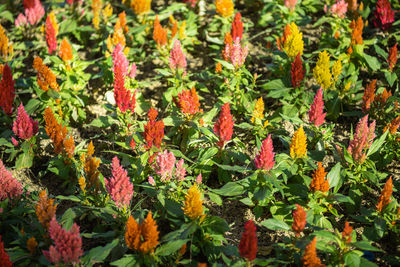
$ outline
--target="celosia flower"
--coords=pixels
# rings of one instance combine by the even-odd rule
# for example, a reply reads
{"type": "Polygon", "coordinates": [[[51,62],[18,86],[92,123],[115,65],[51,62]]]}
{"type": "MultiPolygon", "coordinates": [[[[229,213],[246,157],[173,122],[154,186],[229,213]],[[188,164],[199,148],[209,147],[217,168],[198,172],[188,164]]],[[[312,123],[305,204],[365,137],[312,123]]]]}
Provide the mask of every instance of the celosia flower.
{"type": "Polygon", "coordinates": [[[21,139],[27,140],[33,137],[38,131],[38,121],[35,121],[31,118],[29,116],[26,112],[21,102],[17,112],[17,117],[13,124],[13,131],[15,135],[21,139]]]}
{"type": "Polygon", "coordinates": [[[364,26],[363,21],[361,16],[359,16],[356,22],[354,19],[350,24],[349,26],[352,30],[352,34],[351,41],[352,45],[361,44],[363,44],[362,32],[364,26]]]}
{"type": "Polygon", "coordinates": [[[126,170],[121,166],[118,158],[114,157],[112,161],[112,177],[105,180],[105,185],[108,192],[118,207],[123,207],[121,206],[129,207],[131,199],[133,195],[133,184],[131,183],[126,170]]]}
{"type": "Polygon", "coordinates": [[[124,10],[123,12],[121,12],[118,16],[120,22],[121,28],[125,31],[123,32],[128,33],[129,29],[127,25],[126,14],[124,10]]]}
{"type": "Polygon", "coordinates": [[[80,187],[80,188],[84,193],[86,190],[86,184],[87,186],[86,181],[86,179],[82,176],[81,176],[78,181],[78,183],[80,187]]]}
{"type": "Polygon", "coordinates": [[[54,152],[59,155],[62,151],[64,147],[64,140],[66,139],[67,135],[67,128],[58,123],[55,117],[51,108],[47,107],[44,112],[45,128],[47,134],[53,142],[54,146],[54,152]]]}
{"type": "Polygon", "coordinates": [[[26,25],[28,22],[26,17],[21,13],[20,13],[15,20],[15,27],[18,27],[26,25]]]}
{"type": "Polygon", "coordinates": [[[152,216],[151,210],[145,219],[140,226],[131,215],[129,218],[126,225],[125,240],[128,248],[141,252],[142,254],[146,254],[154,251],[154,249],[158,244],[159,233],[157,230],[157,225],[152,216]]]}
{"type": "Polygon", "coordinates": [[[148,179],[149,184],[153,186],[157,185],[156,184],[156,183],[153,177],[151,176],[149,176],[148,179]]]}
{"type": "Polygon", "coordinates": [[[3,163],[1,159],[0,160],[0,201],[2,201],[8,198],[11,200],[11,199],[18,198],[23,192],[21,183],[11,175],[13,174],[8,170],[6,168],[3,163]]]}
{"type": "Polygon", "coordinates": [[[0,234],[0,266],[5,267],[12,267],[13,265],[13,264],[10,259],[4,248],[4,243],[2,241],[2,237],[0,234]]]}
{"type": "Polygon", "coordinates": [[[191,5],[193,8],[196,4],[197,0],[183,0],[184,3],[191,3],[191,5]]]}
{"type": "MultiPolygon", "coordinates": [[[[57,50],[57,42],[56,35],[57,35],[55,27],[56,23],[54,24],[51,19],[50,15],[49,15],[46,20],[46,29],[45,27],[46,35],[46,41],[48,48],[49,55],[50,54],[57,50]]],[[[52,12],[51,14],[53,14],[52,12]]]]}
{"type": "Polygon", "coordinates": [[[363,100],[362,106],[362,110],[365,114],[366,113],[368,112],[375,97],[375,92],[376,84],[377,80],[375,79],[376,80],[372,80],[366,87],[364,91],[364,94],[362,98],[363,100]]]}
{"type": "Polygon", "coordinates": [[[49,251],[43,251],[44,255],[49,261],[58,265],[59,263],[70,264],[76,264],[80,262],[79,257],[83,255],[82,244],[82,239],[79,232],[79,226],[75,223],[71,226],[71,230],[67,231],[60,226],[54,216],[50,222],[49,227],[49,234],[55,245],[50,246],[49,251]]]}
{"type": "Polygon", "coordinates": [[[273,151],[273,145],[270,133],[267,138],[263,141],[261,148],[255,159],[255,164],[257,169],[262,169],[268,171],[272,169],[275,163],[274,158],[275,153],[273,151]]]}
{"type": "Polygon", "coordinates": [[[293,219],[292,229],[296,234],[297,238],[304,229],[306,224],[306,217],[307,215],[303,208],[303,207],[298,204],[296,204],[296,209],[292,211],[292,215],[293,219]]]}
{"type": "Polygon", "coordinates": [[[169,180],[172,176],[173,171],[176,159],[173,153],[166,150],[162,153],[158,153],[156,160],[155,169],[156,173],[161,176],[161,181],[165,182],[169,180]]]}
{"type": "Polygon", "coordinates": [[[347,11],[347,8],[348,4],[344,1],[346,0],[336,0],[336,3],[332,5],[331,9],[330,7],[330,12],[333,14],[337,15],[338,17],[343,19],[344,18],[347,11]]]}
{"type": "Polygon", "coordinates": [[[194,87],[190,90],[185,90],[185,89],[180,93],[179,93],[177,98],[174,98],[174,101],[181,111],[183,113],[187,116],[193,115],[199,112],[200,112],[200,105],[199,98],[195,89],[195,87],[194,87]]]}
{"type": "Polygon", "coordinates": [[[236,12],[234,19],[232,23],[231,30],[231,35],[233,40],[235,40],[238,38],[239,38],[239,42],[242,38],[243,32],[243,23],[241,20],[241,14],[239,11],[237,14],[236,12]]]}
{"type": "Polygon", "coordinates": [[[330,57],[329,53],[325,50],[324,51],[319,53],[319,57],[315,67],[313,71],[313,75],[314,77],[317,81],[320,86],[325,90],[329,88],[331,84],[332,75],[330,71],[330,63],[329,59],[330,57]]]}
{"type": "Polygon", "coordinates": [[[153,35],[153,39],[157,44],[157,46],[162,47],[166,45],[167,43],[167,41],[168,29],[161,26],[159,19],[157,14],[155,21],[154,22],[153,35]]]}
{"type": "Polygon", "coordinates": [[[245,258],[249,261],[253,261],[256,257],[257,251],[257,244],[256,227],[253,221],[251,220],[250,220],[245,223],[244,227],[244,231],[241,238],[239,245],[239,253],[241,257],[245,258]]]}
{"type": "Polygon", "coordinates": [[[294,135],[291,141],[290,148],[290,156],[294,159],[307,157],[307,140],[303,127],[301,126],[294,134],[294,135]]]}
{"type": "Polygon", "coordinates": [[[374,13],[375,17],[375,19],[373,20],[375,27],[379,27],[383,30],[385,30],[389,29],[394,21],[394,17],[395,11],[392,10],[390,2],[387,0],[378,0],[376,4],[376,9],[374,13]]]}
{"type": "Polygon", "coordinates": [[[397,47],[397,43],[391,48],[390,48],[388,57],[387,61],[389,65],[389,70],[392,71],[395,66],[397,62],[397,49],[398,51],[397,47]]]}
{"type": "Polygon", "coordinates": [[[9,40],[5,33],[5,31],[0,23],[0,58],[2,58],[6,61],[8,59],[8,55],[10,55],[10,57],[12,57],[13,51],[13,47],[10,43],[9,45],[9,40]]]}
{"type": "Polygon", "coordinates": [[[92,141],[88,144],[88,149],[86,154],[85,155],[84,168],[85,172],[88,182],[88,187],[98,189],[99,187],[99,178],[100,173],[98,169],[100,163],[100,159],[97,159],[99,158],[93,156],[94,152],[94,146],[92,141]]]}
{"type": "Polygon", "coordinates": [[[113,11],[113,9],[110,3],[108,3],[104,8],[102,11],[102,14],[105,21],[107,22],[109,17],[112,15],[113,11]]]}
{"type": "Polygon", "coordinates": [[[15,82],[13,79],[11,69],[8,65],[4,65],[3,69],[2,78],[0,82],[0,106],[7,115],[10,115],[12,112],[13,104],[15,96],[15,90],[14,86],[15,82]]]}
{"type": "Polygon", "coordinates": [[[347,220],[345,223],[345,226],[342,233],[342,238],[347,242],[345,243],[350,243],[352,238],[352,236],[353,226],[352,228],[347,220]]]}
{"type": "Polygon", "coordinates": [[[376,206],[378,211],[380,212],[391,202],[391,198],[390,200],[393,190],[392,176],[386,182],[384,187],[382,191],[378,202],[376,206]]]}
{"type": "Polygon", "coordinates": [[[302,62],[300,53],[298,53],[295,59],[292,64],[291,69],[291,82],[293,87],[295,88],[299,87],[304,78],[304,74],[305,72],[303,69],[303,64],[302,62]]]}
{"type": "Polygon", "coordinates": [[[286,38],[285,42],[284,43],[284,47],[283,47],[288,57],[292,58],[292,59],[296,57],[300,52],[300,55],[303,55],[304,45],[303,38],[302,40],[303,35],[299,30],[297,26],[294,22],[292,22],[289,27],[290,27],[290,33],[286,38]]]}
{"type": "Polygon", "coordinates": [[[49,229],[49,224],[51,220],[55,215],[58,204],[54,204],[54,199],[48,198],[46,190],[43,190],[39,195],[39,201],[36,206],[35,211],[39,221],[45,229],[49,229]]]}
{"type": "Polygon", "coordinates": [[[376,104],[378,108],[383,108],[383,107],[386,103],[389,97],[393,96],[392,95],[391,91],[387,91],[386,88],[385,88],[381,94],[376,95],[374,99],[374,103],[376,104]]]}
{"type": "Polygon", "coordinates": [[[151,0],[131,0],[131,7],[136,15],[140,15],[149,12],[151,8],[151,0]]]}
{"type": "Polygon", "coordinates": [[[50,88],[56,91],[60,90],[59,86],[56,80],[56,77],[52,71],[44,64],[43,65],[43,60],[39,57],[35,57],[33,64],[33,68],[38,72],[37,75],[37,82],[39,86],[42,90],[46,91],[50,88]]]}
{"type": "Polygon", "coordinates": [[[216,8],[216,12],[220,15],[224,17],[229,17],[233,14],[234,10],[234,4],[232,0],[216,0],[215,3],[216,8]]]}
{"type": "Polygon", "coordinates": [[[174,38],[178,31],[178,24],[177,19],[176,21],[172,15],[170,15],[169,20],[170,26],[171,24],[170,28],[171,34],[170,36],[171,40],[174,39],[174,38]]]}
{"type": "MultiPolygon", "coordinates": [[[[286,43],[288,37],[291,33],[291,28],[290,24],[286,24],[283,34],[279,39],[279,36],[276,40],[277,47],[279,51],[283,51],[285,43],[286,43]]],[[[267,44],[268,46],[268,43],[267,44]]]]}
{"type": "Polygon", "coordinates": [[[65,62],[67,62],[73,59],[72,50],[72,48],[69,42],[64,38],[61,43],[59,53],[60,58],[65,62]]]}
{"type": "Polygon", "coordinates": [[[359,164],[363,163],[366,157],[366,151],[371,145],[375,136],[375,119],[368,127],[368,115],[366,115],[358,122],[355,133],[353,138],[350,142],[349,146],[347,150],[351,154],[354,161],[359,164]]]}
{"type": "MultiPolygon", "coordinates": [[[[388,127],[389,128],[389,132],[393,135],[396,133],[398,128],[399,128],[400,124],[400,116],[397,117],[391,121],[391,122],[388,127]]],[[[386,131],[386,130],[387,129],[383,130],[386,131]]]]}
{"type": "Polygon", "coordinates": [[[312,241],[306,246],[304,254],[302,259],[303,265],[305,267],[321,267],[326,265],[323,265],[317,255],[316,246],[317,240],[315,236],[312,241]]]}
{"type": "Polygon", "coordinates": [[[183,181],[185,179],[186,173],[186,169],[183,164],[184,164],[184,159],[182,159],[177,162],[176,161],[175,171],[175,175],[178,181],[183,181]]]}
{"type": "Polygon", "coordinates": [[[70,6],[71,5],[75,3],[80,3],[83,1],[81,0],[66,0],[66,4],[67,2],[70,6]]]}
{"type": "Polygon", "coordinates": [[[293,12],[295,10],[295,6],[297,2],[297,0],[284,0],[284,5],[291,11],[289,12],[293,12]]]}
{"type": "Polygon", "coordinates": [[[194,220],[198,218],[203,215],[203,202],[201,199],[201,194],[199,190],[198,189],[197,184],[195,184],[190,188],[189,188],[187,193],[185,197],[184,207],[183,208],[184,214],[190,218],[192,220],[194,220]]]}
{"type": "Polygon", "coordinates": [[[216,144],[221,148],[223,148],[226,142],[231,140],[233,132],[233,126],[234,124],[233,117],[230,112],[230,107],[229,103],[226,103],[222,106],[219,118],[216,122],[213,129],[214,133],[219,137],[219,142],[216,144]]]}
{"type": "Polygon", "coordinates": [[[146,142],[147,149],[150,149],[153,145],[157,147],[158,148],[160,148],[164,134],[164,124],[162,120],[160,121],[156,121],[156,118],[158,113],[154,108],[150,108],[148,115],[149,120],[145,126],[144,127],[144,131],[143,135],[146,142]]]}
{"type": "Polygon", "coordinates": [[[339,76],[342,72],[342,63],[340,58],[339,60],[335,61],[332,68],[332,74],[334,83],[336,83],[339,77],[339,76]]]}
{"type": "Polygon", "coordinates": [[[42,17],[44,16],[45,12],[40,0],[24,0],[23,3],[25,10],[25,16],[22,14],[18,14],[19,22],[18,26],[16,21],[16,25],[17,27],[23,23],[22,25],[27,23],[28,21],[30,25],[33,25],[39,22],[42,17]]]}
{"type": "Polygon", "coordinates": [[[126,45],[126,39],[124,34],[124,30],[122,29],[120,20],[117,20],[114,26],[114,31],[112,35],[113,36],[109,35],[106,41],[107,50],[105,54],[106,57],[109,57],[111,52],[113,52],[116,45],[120,44],[124,50],[124,54],[126,54],[129,52],[129,48],[125,47],[126,45]]]}
{"type": "Polygon", "coordinates": [[[325,119],[326,113],[323,113],[324,104],[323,99],[323,93],[321,88],[320,88],[315,96],[313,103],[309,111],[309,116],[310,122],[311,122],[317,127],[321,126],[325,121],[325,119]]]}
{"type": "Polygon", "coordinates": [[[320,191],[324,193],[329,191],[329,181],[326,179],[325,178],[327,173],[326,173],[324,168],[323,167],[321,162],[318,162],[318,167],[317,169],[312,176],[313,179],[312,180],[310,184],[310,191],[314,192],[316,191],[320,191]]]}
{"type": "Polygon", "coordinates": [[[257,100],[252,116],[251,120],[253,124],[256,120],[257,119],[262,120],[264,117],[264,102],[262,97],[261,97],[257,100]]]}
{"type": "MultiPolygon", "coordinates": [[[[344,0],[347,2],[348,6],[348,11],[354,15],[356,15],[357,12],[358,14],[358,7],[357,0],[344,0]]],[[[360,10],[362,9],[360,5],[360,10]]]]}
{"type": "Polygon", "coordinates": [[[240,39],[236,38],[232,44],[227,43],[225,46],[224,52],[224,56],[225,56],[227,60],[229,60],[236,69],[242,66],[244,63],[248,54],[248,45],[242,47],[240,43],[240,39]]]}
{"type": "Polygon", "coordinates": [[[174,45],[170,53],[169,61],[169,65],[172,70],[181,69],[184,71],[185,71],[187,64],[186,60],[185,55],[181,47],[181,43],[179,40],[175,40],[174,45]]]}
{"type": "Polygon", "coordinates": [[[91,5],[93,12],[93,17],[92,22],[95,28],[96,29],[98,30],[99,29],[100,17],[100,12],[102,5],[102,1],[100,0],[92,0],[92,4],[91,5]]]}
{"type": "Polygon", "coordinates": [[[38,244],[35,238],[36,237],[32,237],[27,240],[27,248],[31,255],[34,255],[36,251],[37,246],[38,244]]]}
{"type": "Polygon", "coordinates": [[[196,182],[197,184],[201,184],[202,182],[202,174],[200,173],[196,178],[196,182]]]}

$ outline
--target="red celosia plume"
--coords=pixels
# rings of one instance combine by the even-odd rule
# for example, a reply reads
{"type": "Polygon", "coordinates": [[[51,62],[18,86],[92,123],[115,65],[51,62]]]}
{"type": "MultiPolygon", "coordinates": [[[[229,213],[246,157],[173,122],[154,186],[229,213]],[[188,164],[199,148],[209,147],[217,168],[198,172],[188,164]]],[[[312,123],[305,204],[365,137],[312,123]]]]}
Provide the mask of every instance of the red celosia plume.
{"type": "Polygon", "coordinates": [[[234,124],[233,117],[230,112],[230,107],[229,103],[226,103],[222,106],[219,119],[217,121],[214,126],[214,133],[218,136],[220,140],[217,144],[220,148],[223,148],[226,142],[231,140],[233,132],[233,126],[234,124]]]}
{"type": "Polygon", "coordinates": [[[57,50],[57,46],[56,31],[51,21],[50,16],[48,16],[46,20],[46,41],[48,48],[49,55],[50,54],[57,50]]]}
{"type": "Polygon", "coordinates": [[[10,261],[9,257],[4,248],[4,243],[2,242],[2,238],[0,234],[0,266],[5,267],[12,267],[13,263],[10,261]]]}
{"type": "Polygon", "coordinates": [[[273,151],[273,145],[270,133],[267,138],[263,141],[260,152],[257,155],[255,159],[255,164],[257,168],[258,169],[262,169],[267,171],[272,169],[275,163],[274,158],[275,153],[273,151]]]}
{"type": "Polygon", "coordinates": [[[2,79],[0,82],[0,106],[6,114],[10,115],[12,112],[12,106],[14,101],[15,95],[15,91],[14,86],[15,82],[13,79],[11,69],[8,65],[5,65],[3,69],[2,79]]]}
{"type": "Polygon", "coordinates": [[[23,105],[21,103],[18,109],[17,114],[17,119],[14,121],[13,126],[13,131],[18,138],[22,139],[27,140],[33,137],[38,131],[38,121],[35,121],[31,118],[29,116],[26,112],[23,105]]]}
{"type": "Polygon", "coordinates": [[[375,19],[373,20],[375,27],[379,27],[383,30],[385,30],[389,29],[394,21],[394,17],[395,11],[392,10],[391,7],[389,0],[378,0],[376,4],[376,9],[374,13],[375,17],[375,19]]]}
{"type": "Polygon", "coordinates": [[[164,134],[164,124],[162,120],[160,121],[156,121],[156,116],[157,118],[158,113],[154,108],[150,108],[148,115],[149,120],[147,123],[144,127],[144,140],[145,138],[147,148],[149,149],[153,146],[160,148],[164,134]]]}
{"type": "Polygon", "coordinates": [[[306,215],[307,215],[303,208],[303,207],[298,204],[296,204],[296,210],[293,210],[292,213],[293,220],[292,229],[296,234],[296,236],[299,236],[302,231],[304,230],[306,223],[306,215]]]}
{"type": "Polygon", "coordinates": [[[237,13],[236,13],[235,17],[232,23],[231,32],[232,39],[235,40],[236,40],[238,37],[240,41],[242,39],[243,31],[243,23],[241,20],[241,13],[239,12],[237,13]]]}
{"type": "Polygon", "coordinates": [[[239,245],[239,250],[240,256],[245,258],[249,260],[250,261],[254,260],[256,258],[257,250],[257,244],[256,227],[253,221],[249,219],[249,221],[245,223],[244,230],[239,245]]]}
{"type": "Polygon", "coordinates": [[[299,53],[292,64],[291,71],[291,82],[293,87],[295,88],[299,87],[301,82],[303,81],[304,77],[303,63],[302,62],[300,53],[299,53]]]}
{"type": "Polygon", "coordinates": [[[195,87],[194,87],[190,90],[184,90],[180,93],[179,93],[177,98],[174,98],[174,101],[179,108],[180,108],[181,112],[187,115],[193,115],[199,112],[200,112],[200,105],[199,98],[195,89],[195,87]]]}
{"type": "Polygon", "coordinates": [[[318,127],[322,125],[325,121],[325,119],[326,113],[323,113],[324,104],[323,99],[323,95],[322,88],[320,88],[317,93],[314,99],[314,101],[309,111],[309,116],[310,122],[311,122],[316,126],[318,127]]]}

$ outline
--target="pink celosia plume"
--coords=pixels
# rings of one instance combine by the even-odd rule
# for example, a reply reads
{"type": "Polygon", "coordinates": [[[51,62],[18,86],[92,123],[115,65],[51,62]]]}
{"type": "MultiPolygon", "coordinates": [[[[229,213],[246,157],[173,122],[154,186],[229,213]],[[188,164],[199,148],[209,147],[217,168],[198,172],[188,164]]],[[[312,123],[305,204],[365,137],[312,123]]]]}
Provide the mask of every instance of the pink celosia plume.
{"type": "Polygon", "coordinates": [[[366,157],[366,151],[371,145],[375,137],[375,119],[368,127],[368,115],[366,115],[358,122],[353,138],[350,142],[349,146],[347,150],[352,156],[354,161],[360,164],[363,163],[366,157]]]}
{"type": "Polygon", "coordinates": [[[181,42],[179,40],[175,40],[173,48],[170,53],[169,61],[169,65],[172,70],[181,69],[182,69],[185,71],[187,64],[184,52],[183,51],[181,46],[181,42]]]}
{"type": "Polygon", "coordinates": [[[43,6],[40,1],[41,0],[24,0],[23,3],[25,10],[25,14],[24,16],[21,12],[15,21],[15,26],[18,27],[25,24],[29,23],[30,25],[34,25],[39,22],[41,18],[45,15],[45,11],[43,6]]]}
{"type": "Polygon", "coordinates": [[[340,18],[344,18],[347,11],[347,7],[348,5],[345,0],[337,0],[335,4],[334,3],[330,9],[330,11],[331,13],[336,15],[340,18]]]}
{"type": "Polygon", "coordinates": [[[317,93],[316,95],[309,111],[309,118],[311,123],[318,127],[324,123],[325,121],[325,119],[326,113],[323,113],[324,104],[323,99],[323,95],[322,88],[320,88],[317,93]]]}
{"type": "Polygon", "coordinates": [[[20,13],[15,20],[15,27],[19,27],[27,24],[28,22],[26,17],[21,13],[20,13]]]}
{"type": "Polygon", "coordinates": [[[114,157],[112,161],[112,176],[110,179],[106,179],[105,182],[106,188],[111,197],[114,201],[118,207],[123,207],[121,206],[129,207],[133,194],[133,184],[131,183],[126,170],[121,166],[118,158],[114,157]]]}
{"type": "Polygon", "coordinates": [[[224,52],[225,55],[228,59],[235,67],[236,69],[242,66],[243,65],[248,54],[248,47],[247,45],[243,47],[241,46],[239,38],[236,38],[233,43],[234,44],[227,43],[225,47],[224,52]]]}
{"type": "Polygon", "coordinates": [[[57,50],[57,46],[56,31],[51,21],[50,16],[48,16],[46,20],[46,41],[48,48],[49,55],[50,54],[57,50]]]}
{"type": "Polygon", "coordinates": [[[23,192],[21,183],[13,177],[11,171],[7,170],[3,163],[1,159],[0,160],[0,201],[5,200],[3,199],[9,198],[11,199],[19,197],[23,192]]]}
{"type": "Polygon", "coordinates": [[[275,153],[273,151],[273,145],[270,133],[267,138],[263,141],[261,148],[255,159],[255,164],[257,169],[262,169],[267,171],[272,169],[275,163],[274,158],[275,153]]]}
{"type": "Polygon", "coordinates": [[[169,180],[172,176],[175,163],[176,159],[173,153],[166,150],[162,153],[158,153],[156,160],[155,169],[156,173],[161,176],[161,181],[165,182],[169,180]]]}
{"type": "Polygon", "coordinates": [[[14,86],[15,82],[13,79],[11,69],[8,65],[4,65],[2,79],[0,82],[0,107],[2,107],[3,111],[8,115],[12,114],[12,109],[15,96],[15,90],[14,86]]]}
{"type": "Polygon", "coordinates": [[[201,184],[202,182],[202,174],[200,173],[196,178],[196,182],[197,184],[201,184]]]}
{"type": "Polygon", "coordinates": [[[185,179],[186,173],[186,168],[184,166],[184,159],[180,159],[176,164],[175,171],[175,175],[178,181],[183,181],[185,179]]]}
{"type": "Polygon", "coordinates": [[[13,124],[13,131],[15,135],[21,139],[27,140],[33,137],[38,131],[38,121],[35,121],[31,118],[29,116],[26,112],[21,102],[17,112],[17,117],[13,124]]]}
{"type": "Polygon", "coordinates": [[[284,5],[292,12],[294,11],[295,7],[296,3],[297,5],[297,0],[284,0],[284,5]]]}

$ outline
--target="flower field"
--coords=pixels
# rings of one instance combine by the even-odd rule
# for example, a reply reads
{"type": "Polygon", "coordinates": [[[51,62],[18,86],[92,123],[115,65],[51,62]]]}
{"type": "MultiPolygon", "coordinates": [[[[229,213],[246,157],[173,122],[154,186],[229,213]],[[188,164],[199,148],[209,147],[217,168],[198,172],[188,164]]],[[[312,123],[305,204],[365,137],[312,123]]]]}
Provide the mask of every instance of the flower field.
{"type": "Polygon", "coordinates": [[[272,266],[400,266],[400,132],[398,43],[400,39],[400,3],[394,0],[175,0],[2,0],[0,4],[0,266],[272,266]]]}

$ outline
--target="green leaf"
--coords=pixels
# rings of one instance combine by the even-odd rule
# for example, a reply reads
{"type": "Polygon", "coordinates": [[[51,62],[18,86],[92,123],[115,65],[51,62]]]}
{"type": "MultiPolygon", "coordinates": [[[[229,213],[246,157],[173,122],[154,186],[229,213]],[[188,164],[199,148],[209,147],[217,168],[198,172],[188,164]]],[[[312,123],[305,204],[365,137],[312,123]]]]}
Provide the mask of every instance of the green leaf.
{"type": "Polygon", "coordinates": [[[223,188],[217,189],[211,189],[211,191],[217,194],[224,196],[235,196],[243,194],[246,191],[243,186],[235,182],[229,182],[222,187],[223,188]]]}
{"type": "Polygon", "coordinates": [[[64,213],[60,221],[67,230],[69,230],[73,224],[74,220],[77,216],[77,215],[73,210],[72,208],[68,208],[64,213]]]}
{"type": "Polygon", "coordinates": [[[344,255],[344,260],[345,266],[353,267],[357,267],[360,266],[361,255],[360,255],[355,251],[350,251],[344,255]]]}
{"type": "Polygon", "coordinates": [[[285,87],[284,83],[283,82],[281,79],[275,79],[277,80],[273,80],[263,85],[261,85],[262,88],[268,90],[280,89],[284,89],[285,87]]]}
{"type": "Polygon", "coordinates": [[[382,238],[386,230],[386,222],[383,218],[377,217],[375,220],[374,226],[377,234],[380,238],[382,238]]]}
{"type": "Polygon", "coordinates": [[[220,196],[211,192],[208,192],[207,194],[212,202],[216,203],[219,206],[223,205],[222,204],[222,200],[220,196]]]}
{"type": "Polygon", "coordinates": [[[102,116],[100,117],[95,119],[88,125],[91,126],[101,128],[105,128],[109,127],[114,124],[115,120],[113,119],[109,116],[102,116]]]}
{"type": "Polygon", "coordinates": [[[363,56],[368,66],[374,71],[378,70],[381,66],[381,65],[376,57],[374,57],[364,53],[363,56]]]}
{"type": "Polygon", "coordinates": [[[330,171],[327,175],[330,187],[331,188],[333,188],[337,186],[338,185],[341,178],[340,173],[341,167],[340,163],[337,163],[330,171]]]}
{"type": "Polygon", "coordinates": [[[275,230],[273,231],[279,230],[283,230],[285,231],[290,230],[290,226],[283,221],[273,218],[265,220],[260,224],[271,230],[275,230]]]}
{"type": "Polygon", "coordinates": [[[170,241],[165,244],[161,246],[156,250],[155,254],[159,256],[166,256],[170,255],[178,250],[185,244],[190,240],[188,239],[180,239],[182,240],[178,240],[170,241]]]}
{"type": "Polygon", "coordinates": [[[139,266],[141,265],[137,264],[136,263],[136,256],[131,254],[127,254],[122,258],[116,261],[110,263],[110,265],[115,266],[122,267],[139,266]]]}
{"type": "Polygon", "coordinates": [[[359,242],[355,242],[351,244],[358,248],[362,250],[373,251],[379,252],[383,252],[384,251],[371,245],[369,242],[365,241],[357,241],[359,242]]]}
{"type": "Polygon", "coordinates": [[[386,79],[390,86],[393,86],[394,82],[397,80],[397,76],[395,72],[391,72],[387,71],[386,73],[385,71],[385,75],[386,79]]]}
{"type": "Polygon", "coordinates": [[[373,154],[378,151],[379,148],[382,147],[383,144],[389,132],[390,131],[386,131],[383,135],[381,135],[379,139],[374,141],[370,147],[367,153],[367,157],[373,154]]]}
{"type": "Polygon", "coordinates": [[[68,196],[58,195],[60,196],[56,196],[56,199],[65,200],[67,200],[75,202],[81,202],[81,198],[80,200],[77,196],[72,195],[68,196]]]}
{"type": "Polygon", "coordinates": [[[32,166],[33,162],[33,154],[28,152],[23,152],[25,153],[20,154],[17,159],[15,165],[15,167],[16,169],[29,168],[32,166]]]}
{"type": "Polygon", "coordinates": [[[218,164],[219,163],[214,162],[217,166],[224,170],[230,171],[243,172],[247,171],[247,168],[240,166],[234,165],[234,166],[218,164]]]}
{"type": "Polygon", "coordinates": [[[113,248],[117,246],[119,242],[119,239],[114,239],[112,242],[103,247],[102,246],[96,247],[91,249],[85,257],[87,260],[94,264],[95,263],[100,263],[104,261],[110,253],[111,252],[113,248]]]}
{"type": "Polygon", "coordinates": [[[230,70],[234,70],[235,69],[234,65],[233,65],[230,63],[223,60],[217,59],[213,59],[219,63],[221,63],[221,65],[230,70]]]}

